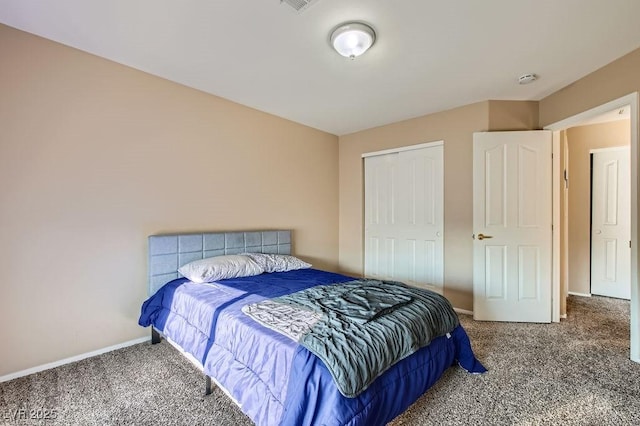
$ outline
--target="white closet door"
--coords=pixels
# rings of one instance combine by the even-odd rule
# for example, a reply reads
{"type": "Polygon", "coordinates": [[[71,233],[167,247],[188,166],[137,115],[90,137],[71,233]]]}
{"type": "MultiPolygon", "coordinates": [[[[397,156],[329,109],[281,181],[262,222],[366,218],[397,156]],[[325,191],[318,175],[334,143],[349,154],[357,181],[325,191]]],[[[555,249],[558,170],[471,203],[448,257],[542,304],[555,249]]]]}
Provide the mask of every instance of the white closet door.
{"type": "Polygon", "coordinates": [[[365,158],[365,275],[373,278],[396,280],[415,286],[442,292],[444,264],[443,253],[443,145],[433,146],[399,151],[365,158]]]}
{"type": "Polygon", "coordinates": [[[398,154],[389,154],[365,158],[365,276],[377,278],[395,277],[395,252],[397,245],[397,240],[394,230],[396,222],[395,211],[397,170],[396,159],[398,154]]]}

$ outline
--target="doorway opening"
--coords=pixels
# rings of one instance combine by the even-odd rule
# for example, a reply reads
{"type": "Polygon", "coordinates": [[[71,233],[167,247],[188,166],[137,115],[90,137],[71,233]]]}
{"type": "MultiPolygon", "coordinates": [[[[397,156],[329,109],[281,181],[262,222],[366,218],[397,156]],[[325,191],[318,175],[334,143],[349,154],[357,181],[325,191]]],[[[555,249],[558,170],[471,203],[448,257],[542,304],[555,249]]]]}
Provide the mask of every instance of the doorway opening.
{"type": "MultiPolygon", "coordinates": [[[[564,174],[564,166],[560,160],[563,156],[561,150],[561,132],[598,118],[607,113],[629,107],[630,137],[630,178],[631,230],[630,279],[631,291],[630,314],[630,359],[640,363],[640,292],[638,280],[638,244],[640,240],[638,230],[638,93],[636,92],[545,127],[545,130],[553,130],[553,210],[554,224],[561,224],[563,219],[561,213],[562,195],[560,190],[563,178],[568,183],[564,174]]],[[[567,259],[566,245],[561,249],[561,239],[560,230],[567,227],[554,226],[553,237],[553,321],[560,321],[561,304],[565,302],[568,292],[566,276],[561,277],[561,272],[567,271],[562,262],[567,259]]]]}

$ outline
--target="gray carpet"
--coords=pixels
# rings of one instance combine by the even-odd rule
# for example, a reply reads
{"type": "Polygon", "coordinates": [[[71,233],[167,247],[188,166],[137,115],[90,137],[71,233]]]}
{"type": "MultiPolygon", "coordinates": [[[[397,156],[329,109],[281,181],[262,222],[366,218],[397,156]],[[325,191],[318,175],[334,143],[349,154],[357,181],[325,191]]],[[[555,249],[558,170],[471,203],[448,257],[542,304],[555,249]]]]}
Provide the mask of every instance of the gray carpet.
{"type": "MultiPolygon", "coordinates": [[[[483,375],[470,375],[456,367],[449,369],[438,383],[404,413],[394,420],[390,425],[640,425],[640,364],[629,362],[629,303],[615,299],[570,297],[568,301],[568,318],[560,323],[549,325],[475,322],[462,314],[461,321],[470,336],[475,353],[490,371],[483,375]]],[[[211,396],[203,397],[203,379],[199,372],[165,342],[159,345],[141,344],[0,384],[0,420],[3,424],[76,425],[251,425],[250,420],[217,388],[211,396]],[[55,410],[55,419],[46,421],[27,418],[42,416],[44,410],[55,410]]]]}

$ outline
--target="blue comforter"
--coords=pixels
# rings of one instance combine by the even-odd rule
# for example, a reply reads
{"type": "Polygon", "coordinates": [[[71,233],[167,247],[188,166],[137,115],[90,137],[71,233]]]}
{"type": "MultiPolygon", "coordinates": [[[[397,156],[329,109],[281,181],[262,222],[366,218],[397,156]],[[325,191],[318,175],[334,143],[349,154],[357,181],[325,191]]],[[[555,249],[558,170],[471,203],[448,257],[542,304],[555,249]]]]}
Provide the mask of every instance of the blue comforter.
{"type": "Polygon", "coordinates": [[[320,285],[350,281],[352,277],[311,269],[293,271],[226,280],[209,284],[194,284],[182,278],[169,282],[143,304],[139,323],[143,326],[152,325],[200,361],[206,374],[210,375],[227,390],[246,414],[258,425],[290,425],[313,424],[337,425],[384,424],[402,412],[434,383],[447,368],[457,361],[469,372],[485,372],[484,368],[474,357],[466,333],[460,325],[447,335],[434,339],[431,344],[397,363],[356,398],[345,398],[339,391],[324,364],[314,355],[290,339],[255,322],[241,311],[242,306],[320,285]]]}

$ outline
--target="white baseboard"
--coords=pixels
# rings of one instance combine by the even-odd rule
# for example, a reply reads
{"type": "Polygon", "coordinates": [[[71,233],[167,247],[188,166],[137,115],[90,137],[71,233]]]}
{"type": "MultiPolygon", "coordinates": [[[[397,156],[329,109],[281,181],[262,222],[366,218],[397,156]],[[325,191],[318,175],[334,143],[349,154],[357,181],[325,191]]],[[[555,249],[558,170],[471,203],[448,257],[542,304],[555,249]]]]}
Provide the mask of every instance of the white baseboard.
{"type": "Polygon", "coordinates": [[[580,293],[576,292],[568,291],[568,294],[571,295],[582,297],[590,297],[593,296],[589,293],[580,293]]]}
{"type": "Polygon", "coordinates": [[[567,314],[561,314],[560,317],[561,319],[565,319],[567,318],[567,314]]]}
{"type": "Polygon", "coordinates": [[[454,311],[460,314],[471,315],[473,315],[473,311],[466,310],[454,307],[454,311]]]}
{"type": "Polygon", "coordinates": [[[150,340],[150,337],[142,337],[137,339],[132,340],[104,348],[71,357],[34,367],[6,375],[0,377],[0,383],[39,372],[75,362],[119,349],[137,344],[146,342],[150,340]]]}

